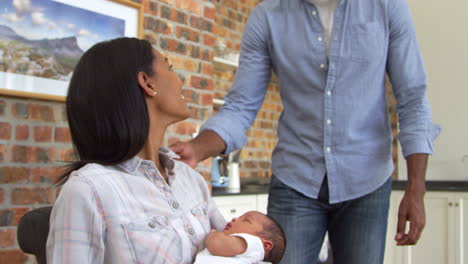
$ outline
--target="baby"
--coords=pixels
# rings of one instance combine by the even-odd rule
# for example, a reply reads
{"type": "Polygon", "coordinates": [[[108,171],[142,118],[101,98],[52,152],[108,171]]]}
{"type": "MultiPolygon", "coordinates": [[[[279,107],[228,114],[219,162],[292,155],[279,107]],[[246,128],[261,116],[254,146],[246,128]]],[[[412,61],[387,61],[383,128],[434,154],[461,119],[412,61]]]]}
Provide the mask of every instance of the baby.
{"type": "Polygon", "coordinates": [[[276,264],[280,261],[284,253],[286,245],[285,235],[280,225],[274,220],[262,213],[255,211],[250,211],[237,218],[232,219],[226,226],[222,232],[211,231],[205,239],[205,249],[197,254],[194,264],[249,264],[258,263],[262,261],[270,262],[276,264]]]}

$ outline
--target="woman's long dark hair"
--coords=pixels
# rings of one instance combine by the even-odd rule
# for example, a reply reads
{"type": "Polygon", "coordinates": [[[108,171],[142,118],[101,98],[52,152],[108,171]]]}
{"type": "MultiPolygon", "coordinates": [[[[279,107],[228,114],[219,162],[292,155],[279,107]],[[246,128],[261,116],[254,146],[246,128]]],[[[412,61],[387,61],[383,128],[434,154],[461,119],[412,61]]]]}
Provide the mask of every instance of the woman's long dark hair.
{"type": "Polygon", "coordinates": [[[129,159],[136,155],[143,147],[147,139],[149,131],[149,120],[146,102],[143,92],[138,83],[137,77],[139,72],[144,72],[150,76],[154,74],[152,69],[153,51],[151,44],[147,41],[134,38],[119,38],[96,44],[86,51],[77,64],[70,82],[66,103],[66,110],[73,143],[76,149],[79,160],[67,165],[65,173],[56,181],[60,185],[67,181],[71,172],[79,169],[89,163],[97,163],[103,165],[113,165],[129,159]]]}

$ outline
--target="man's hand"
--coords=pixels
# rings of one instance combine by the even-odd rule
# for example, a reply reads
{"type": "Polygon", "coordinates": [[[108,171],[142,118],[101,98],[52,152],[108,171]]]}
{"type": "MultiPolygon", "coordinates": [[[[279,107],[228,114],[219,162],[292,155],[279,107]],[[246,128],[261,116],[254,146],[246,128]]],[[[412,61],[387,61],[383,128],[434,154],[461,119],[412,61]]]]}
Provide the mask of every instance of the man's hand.
{"type": "Polygon", "coordinates": [[[180,156],[180,160],[184,162],[190,166],[190,167],[195,168],[200,160],[196,157],[196,153],[193,144],[190,142],[180,142],[180,141],[171,145],[170,148],[172,150],[178,155],[180,156]]]}
{"type": "Polygon", "coordinates": [[[212,131],[208,130],[209,131],[203,131],[195,138],[188,142],[177,142],[169,147],[180,156],[180,160],[188,164],[190,167],[195,168],[199,162],[218,154],[222,152],[226,149],[226,145],[222,139],[219,135],[212,131]]]}
{"type": "Polygon", "coordinates": [[[397,245],[403,246],[404,245],[415,245],[419,240],[425,225],[426,221],[425,215],[424,200],[424,195],[414,193],[410,193],[407,191],[404,196],[401,202],[399,207],[398,218],[397,233],[394,239],[397,241],[397,245]],[[407,222],[409,220],[409,232],[405,233],[407,222]]]}

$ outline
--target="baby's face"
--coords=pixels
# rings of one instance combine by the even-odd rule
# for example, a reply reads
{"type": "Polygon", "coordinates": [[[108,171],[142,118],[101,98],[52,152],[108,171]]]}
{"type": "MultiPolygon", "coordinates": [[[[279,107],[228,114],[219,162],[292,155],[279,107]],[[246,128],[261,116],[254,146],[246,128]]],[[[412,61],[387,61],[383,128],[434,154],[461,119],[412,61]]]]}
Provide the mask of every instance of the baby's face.
{"type": "Polygon", "coordinates": [[[244,233],[255,235],[263,231],[263,224],[270,220],[263,214],[259,212],[250,211],[237,218],[232,219],[231,222],[228,223],[223,231],[225,234],[244,233]]]}

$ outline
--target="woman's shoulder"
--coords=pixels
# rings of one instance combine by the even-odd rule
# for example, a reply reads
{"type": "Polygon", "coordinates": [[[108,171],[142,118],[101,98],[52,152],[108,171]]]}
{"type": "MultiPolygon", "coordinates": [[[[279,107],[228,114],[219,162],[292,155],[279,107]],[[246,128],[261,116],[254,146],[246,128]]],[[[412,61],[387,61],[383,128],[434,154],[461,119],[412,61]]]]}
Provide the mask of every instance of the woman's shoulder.
{"type": "Polygon", "coordinates": [[[70,175],[68,182],[77,184],[82,182],[86,182],[91,188],[97,190],[106,186],[111,182],[116,179],[117,175],[115,174],[122,174],[118,170],[113,167],[115,166],[105,166],[100,164],[94,163],[90,163],[77,170],[73,171],[70,175]]]}

